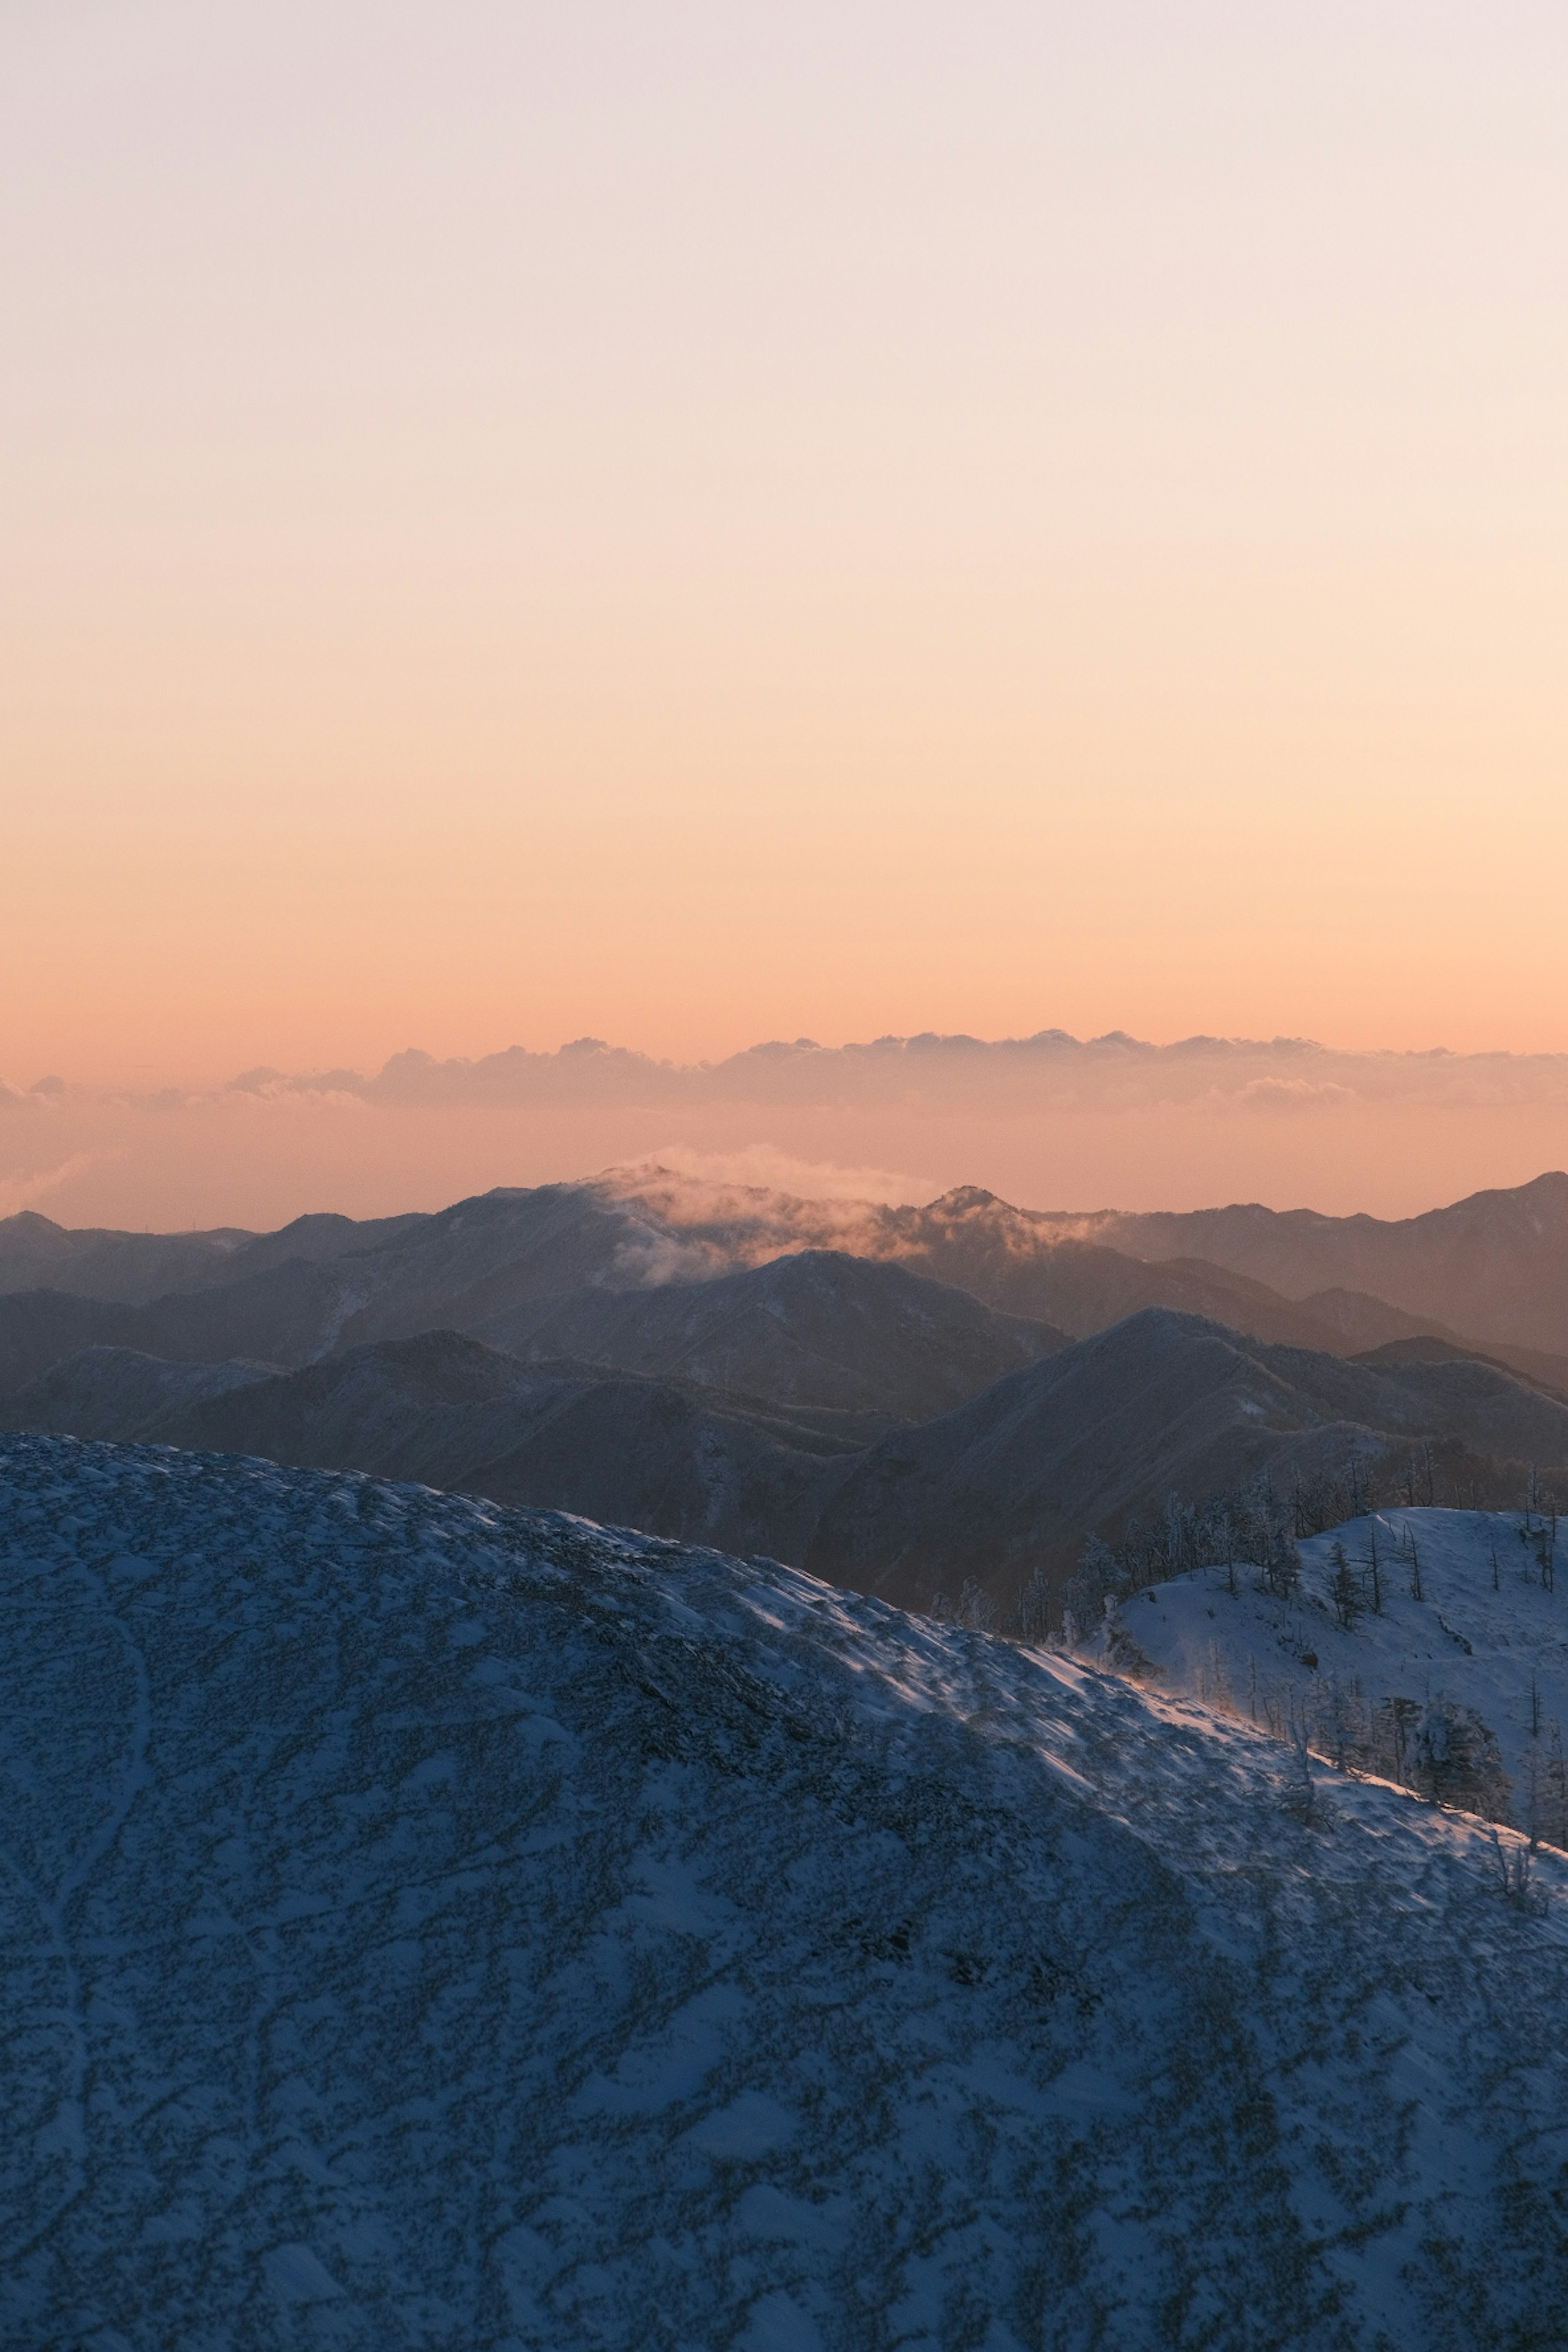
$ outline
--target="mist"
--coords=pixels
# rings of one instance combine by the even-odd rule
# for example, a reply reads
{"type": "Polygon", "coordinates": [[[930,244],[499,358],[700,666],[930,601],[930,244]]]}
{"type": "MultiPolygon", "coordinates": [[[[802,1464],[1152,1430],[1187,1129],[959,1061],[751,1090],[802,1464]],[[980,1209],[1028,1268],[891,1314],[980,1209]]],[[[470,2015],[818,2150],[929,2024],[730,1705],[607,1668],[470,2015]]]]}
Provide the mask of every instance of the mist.
{"type": "Polygon", "coordinates": [[[956,1183],[977,1183],[1023,1206],[1066,1210],[1192,1208],[1231,1199],[1398,1217],[1479,1189],[1515,1184],[1568,1160],[1568,1055],[1344,1052],[1307,1040],[1192,1038],[1160,1045],[1116,1033],[1083,1042],[1053,1029],[1022,1040],[929,1034],[837,1045],[775,1040],[714,1062],[676,1063],[595,1039],[444,1061],[410,1049],[374,1072],[247,1070],[223,1086],[117,1092],[54,1076],[0,1094],[0,1213],[32,1208],[62,1223],[170,1229],[189,1224],[268,1227],[323,1208],[362,1217],[429,1207],[490,1187],[568,1180],[650,1160],[685,1171],[820,1198],[923,1201],[956,1183]]]}

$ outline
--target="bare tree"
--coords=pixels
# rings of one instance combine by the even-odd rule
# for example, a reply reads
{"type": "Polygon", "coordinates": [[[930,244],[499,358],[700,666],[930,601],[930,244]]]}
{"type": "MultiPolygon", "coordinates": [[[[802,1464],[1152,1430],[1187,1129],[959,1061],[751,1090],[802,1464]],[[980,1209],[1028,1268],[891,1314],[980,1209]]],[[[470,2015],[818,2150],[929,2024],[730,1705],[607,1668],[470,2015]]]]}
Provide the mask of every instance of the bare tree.
{"type": "Polygon", "coordinates": [[[1328,1591],[1338,1622],[1342,1630],[1352,1631],[1362,1606],[1363,1594],[1360,1581],[1349,1563],[1342,1542],[1336,1538],[1331,1549],[1331,1573],[1328,1591]]]}
{"type": "Polygon", "coordinates": [[[1043,1640],[1048,1627],[1052,1595],[1050,1583],[1042,1568],[1037,1564],[1018,1600],[1016,1615],[1017,1632],[1024,1642],[1032,1644],[1043,1640]]]}
{"type": "Polygon", "coordinates": [[[1547,1909],[1547,1894],[1533,1885],[1534,1843],[1505,1845],[1495,1828],[1489,1832],[1494,1884],[1504,1899],[1531,1916],[1542,1916],[1547,1909]]]}
{"type": "Polygon", "coordinates": [[[1411,1598],[1418,1602],[1424,1602],[1424,1595],[1417,1543],[1413,1530],[1407,1530],[1411,1574],[1411,1598]]]}
{"type": "Polygon", "coordinates": [[[1282,1798],[1286,1808],[1306,1827],[1318,1826],[1327,1816],[1313,1777],[1309,1720],[1304,1710],[1292,1709],[1288,1727],[1288,1738],[1293,1772],[1282,1798]]]}

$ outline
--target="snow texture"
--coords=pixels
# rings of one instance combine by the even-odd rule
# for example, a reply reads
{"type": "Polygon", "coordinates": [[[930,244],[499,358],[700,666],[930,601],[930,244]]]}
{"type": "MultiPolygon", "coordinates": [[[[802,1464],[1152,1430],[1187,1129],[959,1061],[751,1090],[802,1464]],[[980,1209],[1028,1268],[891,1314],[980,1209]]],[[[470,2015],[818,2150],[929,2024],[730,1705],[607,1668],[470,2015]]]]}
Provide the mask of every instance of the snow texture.
{"type": "Polygon", "coordinates": [[[1256,1730],[1070,1661],[917,1619],[779,1568],[351,1476],[42,1437],[0,1446],[3,1719],[0,2339],[18,2352],[218,2352],[218,2347],[663,2347],[663,2352],[1080,2352],[1155,2347],[1444,2352],[1560,2347],[1568,2296],[1568,1912],[1561,1859],[1539,1858],[1541,1907],[1503,1899],[1486,1825],[1327,1772],[1310,1821],[1283,1802],[1292,1760],[1256,1730]]]}
{"type": "MultiPolygon", "coordinates": [[[[1301,1587],[1293,1602],[1272,1596],[1245,1563],[1235,1570],[1208,1569],[1152,1586],[1121,1606],[1119,1624],[1163,1689],[1184,1693],[1284,1731],[1295,1713],[1309,1712],[1317,1736],[1339,1720],[1353,1749],[1355,1727],[1393,1698],[1406,1701],[1414,1727],[1435,1701],[1474,1711],[1494,1736],[1510,1787],[1504,1817],[1562,1843],[1567,1828],[1553,1790],[1568,1724],[1568,1545],[1552,1548],[1551,1521],[1521,1515],[1398,1507],[1352,1520],[1301,1544],[1301,1587]],[[1356,1601],[1347,1625],[1332,1601],[1337,1551],[1356,1601]]],[[[1104,1653],[1102,1631],[1089,1654],[1104,1653]]]]}

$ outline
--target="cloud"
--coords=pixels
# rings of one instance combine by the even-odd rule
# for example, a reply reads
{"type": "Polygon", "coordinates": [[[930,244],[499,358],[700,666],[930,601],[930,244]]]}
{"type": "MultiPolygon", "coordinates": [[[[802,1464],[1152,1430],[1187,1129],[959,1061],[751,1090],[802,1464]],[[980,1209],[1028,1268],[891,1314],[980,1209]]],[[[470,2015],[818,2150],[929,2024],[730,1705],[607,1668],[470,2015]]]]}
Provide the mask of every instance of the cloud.
{"type": "Polygon", "coordinates": [[[61,1089],[59,1080],[45,1080],[28,1090],[18,1089],[0,1077],[0,1112],[13,1110],[20,1112],[47,1110],[61,1089]]]}
{"type": "Polygon", "coordinates": [[[1354,1088],[1335,1082],[1264,1076],[1249,1079],[1234,1096],[1220,1097],[1246,1110],[1283,1113],[1333,1109],[1354,1103],[1359,1099],[1354,1088]]]}
{"type": "Polygon", "coordinates": [[[640,1179],[658,1168],[700,1179],[706,1183],[763,1189],[816,1201],[876,1202],[890,1204],[926,1203],[942,1190],[935,1179],[865,1166],[850,1166],[795,1157],[772,1143],[759,1141],[731,1152],[704,1152],[676,1142],[665,1145],[635,1166],[609,1171],[614,1176],[640,1179]]]}
{"type": "Polygon", "coordinates": [[[116,1156],[99,1151],[84,1151],[74,1155],[49,1171],[0,1178],[0,1216],[11,1215],[33,1205],[39,1200],[65,1185],[107,1158],[116,1156]]]}
{"type": "Polygon", "coordinates": [[[337,1069],[323,1073],[291,1076],[265,1066],[242,1072],[216,1095],[199,1098],[239,1108],[253,1104],[280,1104],[289,1108],[364,1107],[371,1097],[374,1083],[350,1070],[337,1069]]]}
{"type": "MultiPolygon", "coordinates": [[[[387,1109],[595,1109],[685,1114],[699,1109],[905,1112],[1007,1118],[1225,1107],[1310,1116],[1352,1103],[1452,1108],[1568,1105],[1568,1055],[1452,1054],[1446,1051],[1346,1052],[1292,1035],[1265,1040],[1194,1036],[1159,1045],[1116,1030],[1085,1041],[1051,1028],[1023,1038],[991,1040],[931,1032],[826,1047],[809,1039],[764,1042],[718,1061],[679,1064],[586,1036],[547,1053],[515,1045],[483,1057],[438,1060],[415,1048],[395,1055],[378,1073],[246,1071],[225,1092],[224,1100],[317,1107],[359,1104],[387,1109]]],[[[915,1181],[892,1171],[869,1171],[879,1183],[895,1188],[915,1181]]]]}
{"type": "Polygon", "coordinates": [[[628,1279],[700,1273],[706,1244],[699,1196],[730,1195],[764,1256],[791,1246],[869,1247],[858,1223],[968,1184],[1051,1212],[1199,1206],[1223,1199],[1402,1215],[1568,1164],[1568,1055],[1342,1051],[1307,1040],[1185,1038],[1162,1046],[1119,1033],[1085,1040],[1045,1030],[1022,1040],[918,1034],[830,1047],[802,1038],[767,1043],[717,1062],[677,1064],[588,1038],[547,1054],[520,1047],[469,1062],[402,1054],[371,1077],[342,1069],[249,1069],[233,1083],[113,1092],[72,1083],[53,1095],[0,1097],[0,1128],[13,1139],[10,1210],[55,1192],[83,1223],[163,1228],[198,1223],[269,1229],[305,1211],[336,1209],[364,1217],[433,1208],[493,1188],[580,1181],[598,1171],[660,1163],[663,1239],[628,1237],[628,1279]],[[786,1231],[768,1222],[764,1195],[794,1196],[786,1231]]]}

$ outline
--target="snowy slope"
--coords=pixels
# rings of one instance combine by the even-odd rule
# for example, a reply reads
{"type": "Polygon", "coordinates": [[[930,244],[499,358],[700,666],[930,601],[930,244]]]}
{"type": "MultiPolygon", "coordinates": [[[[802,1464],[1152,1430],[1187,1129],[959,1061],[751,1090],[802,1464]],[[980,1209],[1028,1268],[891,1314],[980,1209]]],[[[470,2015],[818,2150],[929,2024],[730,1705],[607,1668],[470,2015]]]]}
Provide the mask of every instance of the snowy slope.
{"type": "Polygon", "coordinates": [[[1073,1663],[909,1617],[785,1570],[349,1476],[41,1437],[0,1446],[5,2022],[0,2040],[0,2336],[9,2347],[646,2347],[762,2352],[1300,2347],[1328,2352],[1558,2346],[1568,2297],[1568,1864],[1543,1862],[1543,1915],[1502,1900],[1482,1826],[1348,1779],[1315,1828],[1280,1805],[1283,1752],[1254,1732],[1073,1663]]]}
{"type": "MultiPolygon", "coordinates": [[[[1260,1590],[1250,1570],[1237,1568],[1234,1597],[1226,1569],[1210,1569],[1159,1584],[1122,1605],[1121,1625],[1167,1689],[1232,1706],[1247,1718],[1278,1725],[1310,1696],[1326,1722],[1331,1684],[1352,1703],[1357,1693],[1369,1709],[1395,1696],[1422,1706],[1444,1696],[1475,1711],[1494,1734],[1511,1788],[1506,1818],[1527,1827],[1533,1789],[1538,1832],[1561,1839],[1562,1822],[1545,1818],[1548,1778],[1568,1727],[1568,1526],[1558,1548],[1561,1575],[1542,1574],[1538,1521],[1527,1538],[1522,1516],[1435,1509],[1392,1509],[1350,1522],[1301,1544],[1301,1594],[1289,1604],[1260,1590]],[[1365,1600],[1350,1626],[1342,1626],[1330,1596],[1337,1543],[1365,1600]],[[1375,1533],[1382,1611],[1372,1607],[1371,1560],[1375,1533]]],[[[1100,1635],[1089,1654],[1104,1654],[1100,1635]]]]}

